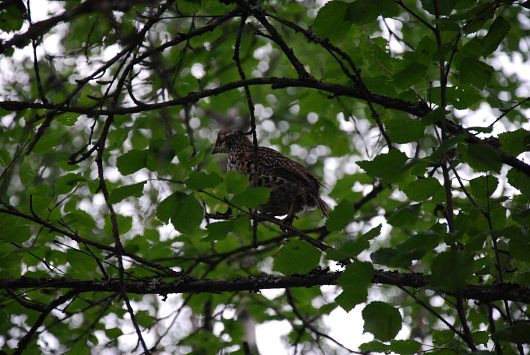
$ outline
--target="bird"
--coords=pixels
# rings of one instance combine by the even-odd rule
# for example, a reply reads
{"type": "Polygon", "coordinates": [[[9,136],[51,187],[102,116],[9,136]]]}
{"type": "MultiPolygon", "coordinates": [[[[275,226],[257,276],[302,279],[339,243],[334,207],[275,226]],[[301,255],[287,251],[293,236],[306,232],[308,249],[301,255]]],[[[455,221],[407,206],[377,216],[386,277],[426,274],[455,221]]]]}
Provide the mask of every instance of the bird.
{"type": "Polygon", "coordinates": [[[255,147],[247,137],[252,133],[239,130],[221,129],[218,134],[212,154],[223,153],[228,154],[227,171],[237,171],[249,177],[249,187],[266,187],[271,189],[269,199],[265,204],[258,206],[257,211],[269,216],[279,216],[288,215],[281,222],[292,226],[292,221],[299,212],[318,208],[324,216],[328,217],[328,205],[320,198],[320,189],[323,185],[306,167],[275,150],[267,147],[255,147]]]}

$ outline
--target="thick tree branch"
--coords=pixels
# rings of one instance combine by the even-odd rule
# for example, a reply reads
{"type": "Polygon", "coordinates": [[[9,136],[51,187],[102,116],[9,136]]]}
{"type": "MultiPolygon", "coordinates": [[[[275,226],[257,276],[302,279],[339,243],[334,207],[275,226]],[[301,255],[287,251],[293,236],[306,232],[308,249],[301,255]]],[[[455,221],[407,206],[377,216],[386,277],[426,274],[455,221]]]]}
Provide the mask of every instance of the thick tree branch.
{"type": "MultiPolygon", "coordinates": [[[[172,293],[181,293],[202,292],[211,293],[245,291],[256,292],[265,289],[276,289],[298,287],[309,287],[327,285],[336,285],[337,278],[341,275],[341,272],[328,272],[326,273],[312,273],[304,275],[279,276],[269,275],[227,280],[196,280],[183,277],[171,282],[164,282],[160,278],[140,280],[126,280],[125,285],[127,293],[142,294],[153,294],[166,295],[172,293]]],[[[20,289],[46,287],[71,289],[80,292],[120,292],[120,280],[115,278],[107,281],[95,280],[78,280],[63,278],[30,278],[22,277],[18,279],[0,279],[0,288],[13,289],[20,289]]],[[[530,303],[530,288],[511,283],[500,283],[492,285],[468,285],[458,293],[461,298],[489,302],[505,299],[517,302],[530,303]]],[[[430,276],[417,273],[406,273],[378,270],[374,274],[372,281],[377,284],[409,287],[417,289],[422,288],[432,289],[453,296],[457,296],[457,294],[436,289],[431,284],[430,276]]]]}

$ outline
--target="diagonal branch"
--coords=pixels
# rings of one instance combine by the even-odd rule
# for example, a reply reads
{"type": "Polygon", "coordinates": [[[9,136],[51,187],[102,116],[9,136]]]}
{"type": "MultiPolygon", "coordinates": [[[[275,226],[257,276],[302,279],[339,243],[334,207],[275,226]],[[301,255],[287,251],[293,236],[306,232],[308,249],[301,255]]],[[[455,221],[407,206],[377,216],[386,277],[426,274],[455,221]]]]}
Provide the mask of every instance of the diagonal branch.
{"type": "Polygon", "coordinates": [[[38,329],[44,322],[44,321],[50,312],[60,305],[77,295],[79,293],[74,288],[65,294],[59,297],[48,305],[45,309],[43,309],[40,315],[31,328],[26,334],[19,342],[17,348],[12,354],[15,355],[22,354],[31,341],[38,329]]]}

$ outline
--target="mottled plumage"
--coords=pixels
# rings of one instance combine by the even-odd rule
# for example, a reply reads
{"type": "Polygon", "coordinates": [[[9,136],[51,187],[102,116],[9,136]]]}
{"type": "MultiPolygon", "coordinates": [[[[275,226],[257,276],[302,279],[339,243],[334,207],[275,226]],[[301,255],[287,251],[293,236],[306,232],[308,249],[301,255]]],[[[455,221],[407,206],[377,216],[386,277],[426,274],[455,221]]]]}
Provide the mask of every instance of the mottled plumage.
{"type": "Polygon", "coordinates": [[[246,133],[238,130],[221,130],[218,135],[213,153],[228,153],[227,169],[237,171],[249,177],[251,186],[266,187],[271,188],[271,194],[268,202],[259,207],[260,212],[274,216],[287,215],[287,222],[291,222],[295,214],[306,209],[319,208],[323,215],[327,217],[328,209],[326,203],[319,197],[320,182],[302,165],[272,149],[264,147],[260,147],[256,150],[248,138],[246,133]]]}

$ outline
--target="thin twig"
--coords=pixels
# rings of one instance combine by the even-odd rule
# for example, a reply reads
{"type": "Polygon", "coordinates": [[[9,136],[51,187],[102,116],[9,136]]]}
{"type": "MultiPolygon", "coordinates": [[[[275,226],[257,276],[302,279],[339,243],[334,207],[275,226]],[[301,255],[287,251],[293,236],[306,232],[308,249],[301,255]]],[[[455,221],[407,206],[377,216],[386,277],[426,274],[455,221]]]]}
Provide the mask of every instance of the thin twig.
{"type": "Polygon", "coordinates": [[[332,337],[327,334],[320,331],[308,321],[305,318],[301,313],[296,306],[294,298],[291,293],[289,288],[285,289],[285,294],[293,312],[302,323],[304,327],[310,330],[319,337],[322,337],[327,339],[334,343],[345,350],[351,353],[365,354],[362,352],[355,351],[347,347],[332,337]]]}
{"type": "Polygon", "coordinates": [[[53,301],[42,311],[40,315],[31,328],[26,334],[19,342],[17,348],[13,353],[13,355],[17,355],[22,354],[31,341],[34,335],[38,329],[44,322],[49,313],[57,307],[67,301],[79,293],[75,290],[70,290],[65,294],[59,297],[53,301]]]}
{"type": "MultiPolygon", "coordinates": [[[[246,15],[242,15],[235,44],[233,59],[235,61],[238,72],[242,81],[246,81],[246,76],[241,64],[240,59],[240,52],[241,40],[246,20],[246,15]]],[[[253,101],[248,84],[243,86],[245,92],[250,118],[250,124],[253,141],[253,145],[255,150],[257,151],[258,145],[256,130],[255,110],[253,101]]]]}

